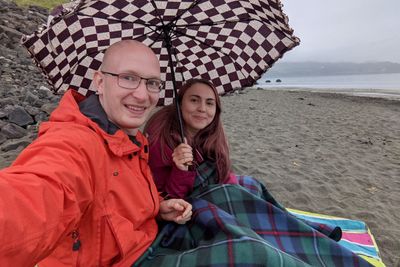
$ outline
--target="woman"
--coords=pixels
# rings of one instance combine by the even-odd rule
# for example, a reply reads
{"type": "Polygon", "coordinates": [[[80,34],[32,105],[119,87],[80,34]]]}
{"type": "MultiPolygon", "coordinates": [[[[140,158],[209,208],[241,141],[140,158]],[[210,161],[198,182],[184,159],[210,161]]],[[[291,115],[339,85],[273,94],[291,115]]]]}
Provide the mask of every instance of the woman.
{"type": "Polygon", "coordinates": [[[182,114],[185,138],[185,143],[181,143],[177,113],[175,104],[164,107],[152,116],[146,124],[145,131],[149,136],[150,148],[150,157],[149,162],[158,190],[166,194],[170,197],[185,197],[195,188],[196,167],[204,168],[214,166],[211,180],[217,183],[226,183],[233,184],[237,183],[236,177],[231,171],[231,162],[229,156],[228,144],[221,121],[221,102],[216,88],[210,81],[202,79],[191,79],[185,83],[178,93],[178,98],[182,114]]]}
{"type": "Polygon", "coordinates": [[[228,147],[221,121],[221,104],[216,89],[209,81],[196,79],[187,82],[180,90],[178,96],[183,119],[185,142],[181,144],[176,108],[172,105],[163,108],[151,117],[145,128],[145,132],[149,134],[150,151],[149,162],[158,190],[172,197],[187,197],[193,208],[193,215],[190,223],[183,225],[168,223],[161,227],[157,239],[134,265],[142,267],[153,266],[227,266],[364,266],[371,266],[347,248],[337,243],[341,236],[341,229],[335,225],[317,223],[293,216],[271,196],[263,184],[250,176],[234,176],[231,171],[228,147]]]}

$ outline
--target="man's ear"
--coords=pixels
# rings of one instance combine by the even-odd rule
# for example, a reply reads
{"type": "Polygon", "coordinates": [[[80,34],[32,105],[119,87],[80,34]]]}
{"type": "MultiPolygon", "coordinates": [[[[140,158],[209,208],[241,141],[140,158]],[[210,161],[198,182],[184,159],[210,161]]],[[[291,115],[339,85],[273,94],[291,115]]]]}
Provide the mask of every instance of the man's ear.
{"type": "Polygon", "coordinates": [[[104,90],[104,85],[105,81],[104,80],[104,76],[100,71],[96,71],[94,74],[93,79],[94,84],[96,89],[97,89],[97,94],[99,95],[103,94],[104,90]]]}

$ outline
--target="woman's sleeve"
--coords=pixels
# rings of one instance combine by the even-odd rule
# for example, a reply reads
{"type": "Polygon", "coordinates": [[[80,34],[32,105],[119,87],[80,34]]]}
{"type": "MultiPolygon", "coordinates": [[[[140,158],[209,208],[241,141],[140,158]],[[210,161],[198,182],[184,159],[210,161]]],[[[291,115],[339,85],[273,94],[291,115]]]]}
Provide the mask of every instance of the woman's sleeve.
{"type": "Polygon", "coordinates": [[[172,169],[171,174],[165,186],[166,190],[166,191],[171,197],[178,198],[183,198],[189,194],[193,189],[194,182],[196,174],[196,172],[194,171],[183,171],[177,168],[175,164],[173,162],[172,165],[172,169]]]}
{"type": "Polygon", "coordinates": [[[172,149],[167,146],[164,147],[166,154],[166,159],[163,159],[161,149],[161,145],[159,141],[152,143],[150,149],[149,164],[153,174],[153,177],[159,191],[165,193],[170,197],[177,198],[182,198],[189,194],[192,190],[196,173],[195,171],[183,171],[177,168],[172,159],[172,149]]]}

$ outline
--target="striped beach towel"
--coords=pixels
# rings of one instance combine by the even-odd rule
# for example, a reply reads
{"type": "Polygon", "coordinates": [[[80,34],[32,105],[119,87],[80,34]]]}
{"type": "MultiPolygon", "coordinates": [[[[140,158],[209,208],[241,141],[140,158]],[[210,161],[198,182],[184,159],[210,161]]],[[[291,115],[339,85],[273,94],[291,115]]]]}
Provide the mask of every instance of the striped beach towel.
{"type": "Polygon", "coordinates": [[[375,266],[379,267],[383,267],[385,266],[381,259],[378,247],[370,230],[365,223],[361,221],[326,215],[292,209],[287,209],[290,213],[299,218],[308,222],[312,222],[325,225],[329,225],[331,228],[340,227],[342,234],[341,239],[337,242],[342,246],[347,248],[362,257],[375,266]]]}

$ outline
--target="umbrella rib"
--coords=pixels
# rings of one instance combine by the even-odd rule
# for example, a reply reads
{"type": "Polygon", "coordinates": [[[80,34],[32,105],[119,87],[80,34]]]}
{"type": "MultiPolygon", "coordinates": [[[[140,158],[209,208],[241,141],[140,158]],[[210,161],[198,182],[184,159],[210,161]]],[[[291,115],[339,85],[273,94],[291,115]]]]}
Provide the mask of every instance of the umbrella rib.
{"type": "Polygon", "coordinates": [[[176,21],[182,17],[187,11],[198,5],[198,3],[202,0],[196,0],[198,1],[194,1],[189,7],[190,8],[185,9],[182,13],[181,11],[181,14],[177,15],[175,21],[176,21]]]}
{"type": "MultiPolygon", "coordinates": [[[[105,18],[100,16],[93,15],[89,15],[82,13],[78,12],[77,15],[80,15],[82,17],[92,18],[96,18],[106,20],[112,22],[121,23],[127,23],[131,24],[133,23],[132,21],[122,20],[124,19],[110,18],[109,17],[105,18]]],[[[144,26],[149,27],[154,25],[145,22],[135,21],[134,23],[144,26]]]]}
{"type": "Polygon", "coordinates": [[[253,18],[247,18],[245,19],[240,19],[230,20],[218,21],[206,23],[198,23],[188,24],[176,25],[174,26],[179,27],[204,26],[211,26],[224,24],[231,23],[245,22],[254,21],[258,21],[262,23],[264,23],[262,20],[253,18]]]}
{"type": "MultiPolygon", "coordinates": [[[[173,26],[176,26],[175,22],[179,19],[180,19],[182,15],[190,9],[197,5],[200,0],[194,2],[190,5],[188,9],[185,9],[182,13],[175,16],[174,20],[170,21],[167,25],[164,23],[164,21],[158,11],[159,11],[156,4],[154,0],[152,0],[150,1],[153,7],[156,12],[156,15],[161,23],[163,29],[168,27],[168,28],[172,29],[173,26]]],[[[147,26],[149,25],[144,25],[147,26]]]]}
{"type": "MultiPolygon", "coordinates": [[[[156,16],[157,16],[162,25],[162,32],[164,33],[164,37],[166,37],[168,35],[169,38],[167,39],[171,40],[171,38],[173,35],[173,28],[176,27],[176,22],[189,10],[198,5],[198,3],[202,0],[197,0],[192,3],[188,8],[184,10],[179,14],[176,15],[174,19],[175,20],[172,20],[167,24],[164,23],[164,21],[158,11],[159,11],[156,4],[154,0],[151,0],[151,3],[153,7],[156,12],[156,16]]],[[[143,24],[143,26],[146,26],[151,28],[152,25],[143,24]]],[[[163,35],[160,32],[159,36],[163,35]]],[[[156,28],[154,31],[156,32],[156,28]]]]}
{"type": "MultiPolygon", "coordinates": [[[[151,0],[151,3],[153,7],[156,12],[156,15],[164,28],[165,26],[164,22],[161,16],[158,11],[159,11],[159,10],[156,5],[154,0],[151,0]]],[[[148,25],[144,24],[144,26],[148,26],[149,27],[148,25]]]]}

